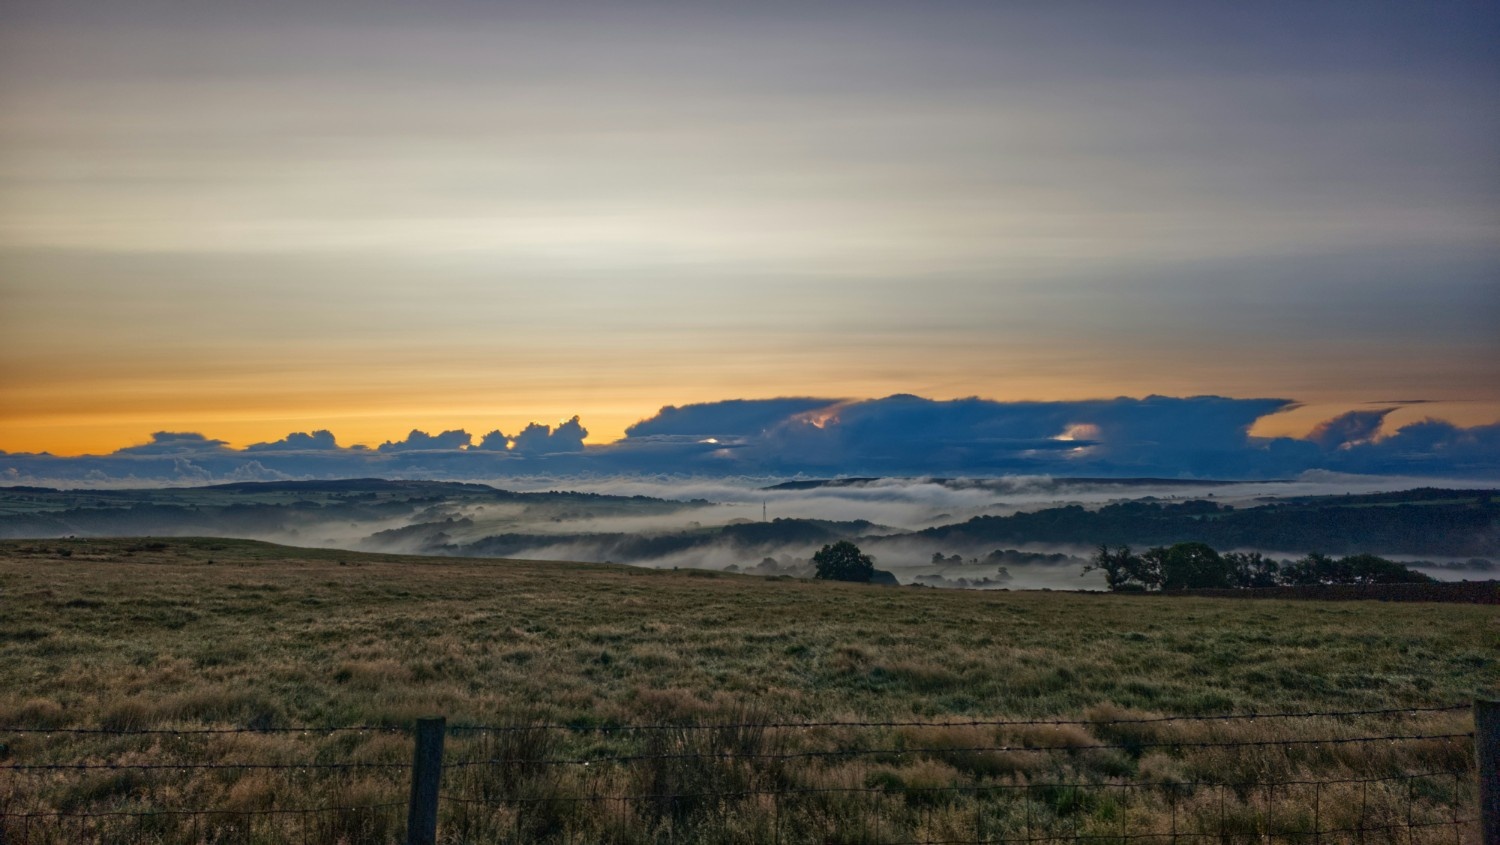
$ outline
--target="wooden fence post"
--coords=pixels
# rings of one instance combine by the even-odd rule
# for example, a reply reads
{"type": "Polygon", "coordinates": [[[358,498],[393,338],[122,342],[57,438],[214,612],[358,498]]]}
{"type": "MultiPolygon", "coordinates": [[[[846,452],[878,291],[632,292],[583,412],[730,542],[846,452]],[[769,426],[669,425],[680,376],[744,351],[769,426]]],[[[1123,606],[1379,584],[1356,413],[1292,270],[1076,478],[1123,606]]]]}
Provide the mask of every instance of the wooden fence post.
{"type": "Polygon", "coordinates": [[[418,719],[416,727],[409,809],[407,820],[407,845],[436,845],[437,816],[446,722],[444,717],[418,719]]]}
{"type": "Polygon", "coordinates": [[[1475,744],[1479,794],[1479,815],[1482,834],[1480,841],[1488,844],[1500,842],[1500,701],[1476,700],[1474,704],[1475,744]]]}

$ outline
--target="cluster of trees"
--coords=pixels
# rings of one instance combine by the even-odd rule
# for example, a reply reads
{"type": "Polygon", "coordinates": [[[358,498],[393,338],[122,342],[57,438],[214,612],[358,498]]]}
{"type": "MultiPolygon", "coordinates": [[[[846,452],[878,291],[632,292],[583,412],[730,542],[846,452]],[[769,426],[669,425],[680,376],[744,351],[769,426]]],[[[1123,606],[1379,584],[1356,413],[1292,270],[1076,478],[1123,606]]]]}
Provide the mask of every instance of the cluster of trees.
{"type": "Polygon", "coordinates": [[[824,545],[812,558],[816,579],[861,582],[870,582],[875,575],[874,558],[864,553],[852,542],[842,540],[832,544],[824,545]]]}
{"type": "MultiPolygon", "coordinates": [[[[1314,552],[1296,561],[1277,561],[1258,552],[1219,552],[1202,542],[1182,542],[1167,546],[1152,547],[1137,555],[1129,546],[1100,545],[1083,572],[1103,571],[1109,590],[1123,592],[1165,591],[1204,588],[1252,588],[1336,584],[1368,585],[1375,584],[1431,583],[1435,580],[1402,564],[1371,554],[1357,554],[1336,558],[1314,552]]],[[[878,574],[872,557],[847,540],[823,546],[811,559],[816,579],[868,582],[878,574]]],[[[933,554],[934,564],[963,563],[963,557],[933,554]]],[[[986,585],[1009,579],[1009,573],[1002,567],[997,574],[1001,581],[984,580],[986,585]]]]}
{"type": "Polygon", "coordinates": [[[1168,502],[1140,500],[1106,505],[1094,511],[1076,504],[1004,516],[978,516],[966,522],[924,529],[916,535],[936,544],[970,548],[1006,544],[1131,544],[1142,548],[1197,540],[1220,548],[1317,549],[1334,554],[1354,554],[1373,547],[1392,554],[1455,557],[1494,557],[1500,554],[1500,496],[1494,491],[1420,489],[1392,493],[1285,500],[1263,506],[1237,508],[1203,500],[1168,502]]]}
{"type": "Polygon", "coordinates": [[[1183,542],[1168,546],[1153,547],[1138,555],[1128,546],[1111,547],[1102,544],[1084,568],[1085,573],[1098,570],[1104,573],[1108,587],[1113,591],[1144,591],[1204,588],[1254,588],[1332,584],[1375,584],[1430,583],[1435,579],[1395,562],[1370,554],[1355,554],[1336,559],[1319,553],[1312,553],[1296,561],[1279,562],[1256,552],[1218,552],[1202,542],[1183,542]]]}
{"type": "Polygon", "coordinates": [[[926,574],[914,576],[913,583],[917,585],[941,588],[974,589],[984,589],[1004,586],[1012,582],[1012,576],[1002,566],[993,577],[988,576],[971,578],[967,577],[950,578],[937,574],[926,574]]]}

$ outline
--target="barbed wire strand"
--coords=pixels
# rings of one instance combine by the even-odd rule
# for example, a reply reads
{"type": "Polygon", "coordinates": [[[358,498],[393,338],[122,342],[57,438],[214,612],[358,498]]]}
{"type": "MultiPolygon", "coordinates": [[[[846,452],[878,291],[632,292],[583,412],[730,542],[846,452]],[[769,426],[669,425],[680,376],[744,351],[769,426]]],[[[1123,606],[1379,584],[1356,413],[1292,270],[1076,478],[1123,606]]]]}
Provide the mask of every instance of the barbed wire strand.
{"type": "Polygon", "coordinates": [[[1410,708],[1390,708],[1342,711],[1282,711],[1259,713],[1189,715],[1112,719],[1005,719],[850,721],[694,723],[654,723],[611,725],[596,725],[557,723],[538,723],[527,725],[484,725],[459,724],[447,726],[450,733],[476,732],[505,733],[537,730],[566,731],[581,733],[664,730],[723,730],[757,728],[771,729],[949,727],[1119,726],[1185,721],[1195,722],[1276,719],[1319,718],[1396,715],[1467,711],[1472,705],[1445,705],[1441,706],[1410,708]]]}
{"type": "Polygon", "coordinates": [[[134,811],[71,812],[60,811],[16,813],[0,812],[0,819],[75,818],[142,817],[168,816],[239,815],[243,816],[309,814],[387,809],[408,806],[406,801],[361,805],[336,805],[313,807],[249,809],[169,809],[134,811]]]}
{"type": "Polygon", "coordinates": [[[0,726],[0,733],[31,734],[55,734],[129,736],[151,736],[172,735],[179,736],[237,734],[300,734],[369,733],[412,734],[412,728],[408,726],[374,725],[342,726],[247,727],[195,728],[170,729],[162,728],[42,728],[11,726],[0,726]]]}
{"type": "MultiPolygon", "coordinates": [[[[1224,835],[1219,832],[1179,832],[1115,833],[1033,836],[989,838],[984,840],[969,839],[917,840],[895,842],[888,845],[1019,845],[1042,842],[1047,843],[1133,840],[1215,839],[1222,840],[1224,835]]],[[[1411,824],[1395,823],[1379,826],[1326,829],[1314,831],[1288,831],[1276,835],[1287,836],[1296,835],[1301,836],[1354,834],[1365,834],[1438,827],[1460,827],[1474,823],[1475,819],[1462,819],[1455,821],[1416,823],[1411,824]]]]}
{"type": "Polygon", "coordinates": [[[690,752],[659,754],[604,755],[592,757],[560,758],[494,758],[462,760],[445,764],[445,769],[480,766],[518,765],[537,766],[580,765],[634,762],[648,760],[726,759],[782,761],[798,759],[884,755],[979,753],[1017,753],[1072,752],[1102,750],[1138,750],[1156,748],[1209,748],[1280,747],[1310,745],[1331,745],[1407,741],[1472,739],[1473,733],[1425,734],[1291,740],[1257,740],[1212,742],[1162,741],[1146,743],[1116,743],[1042,746],[1015,746],[1003,745],[893,748],[858,748],[774,753],[690,752]]]}
{"type": "MultiPolygon", "coordinates": [[[[1104,750],[1139,750],[1155,748],[1207,748],[1284,747],[1310,745],[1332,745],[1408,741],[1472,739],[1473,733],[1419,734],[1285,740],[1199,741],[1161,741],[1146,743],[1115,743],[1032,746],[995,745],[973,746],[832,749],[774,753],[700,752],[613,755],[567,758],[487,758],[444,762],[444,769],[503,765],[558,766],[664,760],[731,759],[780,761],[802,759],[888,755],[932,755],[962,753],[1035,753],[1104,750]]],[[[408,769],[409,764],[370,762],[327,763],[306,762],[282,764],[238,762],[220,763],[101,763],[0,764],[0,771],[23,772],[113,770],[307,770],[408,769]]]]}
{"type": "Polygon", "coordinates": [[[600,796],[537,796],[490,800],[468,798],[446,793],[439,794],[442,800],[460,804],[488,806],[540,803],[589,803],[604,799],[623,802],[651,802],[672,799],[711,799],[836,794],[900,795],[909,793],[926,794],[979,794],[995,792],[1078,789],[1200,789],[1345,785],[1406,781],[1466,774],[1467,769],[1441,770],[1366,778],[1351,778],[1324,780],[1246,781],[1234,782],[1206,781],[1066,782],[1037,782],[1025,784],[990,784],[935,787],[903,787],[894,791],[880,787],[805,787],[774,789],[753,789],[707,792],[685,792],[600,796]]]}
{"type": "Polygon", "coordinates": [[[134,771],[177,770],[181,771],[230,769],[243,770],[350,770],[365,769],[410,770],[411,765],[407,763],[352,762],[346,763],[296,763],[288,764],[231,762],[227,763],[128,763],[14,764],[0,765],[0,771],[61,771],[130,770],[134,771]]]}
{"type": "MultiPolygon", "coordinates": [[[[504,725],[458,724],[446,727],[450,733],[500,733],[542,730],[583,733],[667,730],[724,730],[754,728],[774,729],[944,727],[1108,726],[1149,724],[1184,721],[1202,722],[1270,719],[1328,718],[1401,715],[1465,711],[1472,706],[1456,704],[1442,706],[1329,711],[1282,711],[1230,714],[1178,715],[1114,719],[1009,719],[845,721],[841,720],[797,722],[785,721],[711,723],[654,723],[620,724],[541,723],[504,725]]],[[[188,728],[91,728],[31,727],[7,725],[0,727],[0,733],[106,735],[120,736],[139,735],[292,734],[326,734],[352,732],[411,734],[412,727],[395,725],[188,728]]]]}

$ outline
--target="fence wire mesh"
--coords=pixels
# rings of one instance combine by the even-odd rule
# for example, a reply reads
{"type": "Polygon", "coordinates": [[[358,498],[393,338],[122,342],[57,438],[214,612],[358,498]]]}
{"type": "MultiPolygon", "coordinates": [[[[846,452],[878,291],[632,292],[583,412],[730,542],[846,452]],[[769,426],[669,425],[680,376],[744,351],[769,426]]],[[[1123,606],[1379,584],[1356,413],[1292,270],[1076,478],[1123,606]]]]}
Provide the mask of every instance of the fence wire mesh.
{"type": "MultiPolygon", "coordinates": [[[[723,721],[574,724],[509,722],[449,727],[439,802],[439,841],[451,843],[942,843],[1403,843],[1477,843],[1474,757],[1469,707],[1462,707],[1072,719],[916,719],[797,722],[748,711],[723,721]]],[[[383,843],[404,841],[412,749],[411,729],[401,726],[106,728],[17,725],[0,728],[0,845],[16,843],[383,843]]]]}

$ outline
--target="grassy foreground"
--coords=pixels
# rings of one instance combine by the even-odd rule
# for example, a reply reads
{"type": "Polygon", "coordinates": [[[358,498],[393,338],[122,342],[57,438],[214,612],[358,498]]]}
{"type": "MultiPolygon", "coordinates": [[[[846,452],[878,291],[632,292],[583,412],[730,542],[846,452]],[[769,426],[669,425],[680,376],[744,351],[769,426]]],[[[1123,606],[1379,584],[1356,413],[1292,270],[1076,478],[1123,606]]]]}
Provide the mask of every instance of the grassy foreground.
{"type": "MultiPolygon", "coordinates": [[[[188,730],[205,726],[404,725],[425,714],[477,725],[943,720],[1003,717],[1109,719],[1276,710],[1335,711],[1464,703],[1500,684],[1500,615],[1491,606],[1296,602],[882,588],[590,565],[367,555],[224,540],[14,541],[0,544],[0,727],[188,730]]],[[[1269,827],[1297,835],[1372,826],[1364,841],[1456,842],[1453,815],[1472,815],[1472,776],[1269,789],[1193,786],[1195,782],[1354,780],[1470,766],[1466,739],[1335,745],[1175,747],[1167,744],[1468,732],[1472,722],[1464,712],[1362,718],[1007,727],[467,732],[450,737],[447,762],[502,760],[502,765],[456,766],[446,778],[442,835],[451,842],[910,842],[1063,836],[1128,837],[1171,829],[1257,837],[1269,827]],[[524,760],[641,757],[587,767],[524,760]],[[997,750],[1028,745],[1064,749],[1044,753],[997,750]],[[819,754],[875,747],[889,754],[819,754]]],[[[0,842],[385,842],[399,839],[411,739],[379,730],[326,733],[130,734],[0,733],[0,765],[62,763],[363,762],[365,769],[178,769],[0,770],[0,842]],[[256,811],[259,815],[20,818],[16,815],[174,808],[256,811]],[[277,809],[388,804],[383,810],[277,814],[277,809]]]]}

